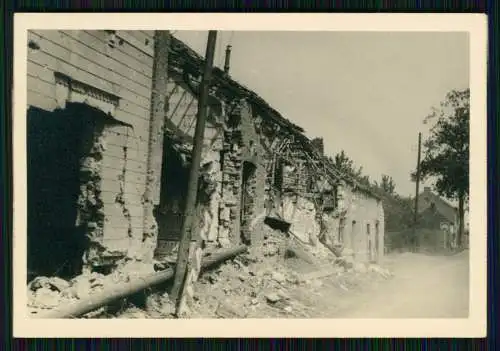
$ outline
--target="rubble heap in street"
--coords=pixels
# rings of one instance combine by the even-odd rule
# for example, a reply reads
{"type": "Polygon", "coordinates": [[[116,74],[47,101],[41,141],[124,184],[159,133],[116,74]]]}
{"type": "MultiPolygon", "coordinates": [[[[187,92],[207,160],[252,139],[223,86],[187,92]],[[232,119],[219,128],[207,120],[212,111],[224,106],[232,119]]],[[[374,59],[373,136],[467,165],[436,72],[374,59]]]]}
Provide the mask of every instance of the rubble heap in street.
{"type": "MultiPolygon", "coordinates": [[[[199,318],[285,318],[334,317],[336,304],[341,303],[341,299],[334,299],[373,281],[391,278],[390,272],[376,265],[354,264],[350,268],[332,254],[319,253],[310,246],[302,245],[278,230],[263,225],[258,229],[264,232],[262,246],[253,248],[248,252],[221,264],[203,273],[196,285],[196,299],[192,317],[199,318]],[[318,303],[323,298],[324,305],[318,303]]],[[[128,281],[135,273],[120,273],[116,272],[107,276],[95,273],[79,276],[69,281],[54,277],[36,277],[28,286],[29,311],[33,314],[81,299],[86,299],[108,287],[128,281]]],[[[121,300],[85,315],[84,318],[173,318],[174,307],[164,286],[145,294],[143,293],[126,300],[121,300]]]]}

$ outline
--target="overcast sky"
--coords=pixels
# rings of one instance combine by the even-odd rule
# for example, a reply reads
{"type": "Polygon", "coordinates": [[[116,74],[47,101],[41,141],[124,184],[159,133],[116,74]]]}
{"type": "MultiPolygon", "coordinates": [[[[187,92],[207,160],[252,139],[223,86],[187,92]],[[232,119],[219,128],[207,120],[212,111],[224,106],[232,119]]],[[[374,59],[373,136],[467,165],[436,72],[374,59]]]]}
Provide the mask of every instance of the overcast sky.
{"type": "MultiPolygon", "coordinates": [[[[422,120],[430,111],[431,107],[439,104],[450,89],[466,89],[469,84],[469,68],[468,35],[464,33],[354,32],[219,32],[215,63],[223,68],[225,46],[230,43],[232,47],[230,74],[233,78],[257,93],[286,118],[303,127],[310,138],[322,136],[325,142],[325,152],[332,156],[343,149],[372,180],[380,180],[382,173],[394,177],[397,192],[403,195],[414,195],[415,185],[410,180],[409,174],[416,166],[418,132],[426,133],[429,127],[422,124],[422,120]]],[[[173,34],[188,44],[201,55],[205,55],[207,32],[177,31],[173,34]]]]}

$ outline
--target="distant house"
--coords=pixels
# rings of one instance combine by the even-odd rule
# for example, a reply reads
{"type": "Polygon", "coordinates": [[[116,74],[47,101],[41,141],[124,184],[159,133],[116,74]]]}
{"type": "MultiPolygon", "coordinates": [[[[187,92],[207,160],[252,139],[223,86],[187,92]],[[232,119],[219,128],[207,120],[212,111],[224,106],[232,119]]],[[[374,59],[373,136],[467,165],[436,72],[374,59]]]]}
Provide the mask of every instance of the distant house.
{"type": "Polygon", "coordinates": [[[458,209],[436,194],[432,192],[430,187],[425,187],[423,192],[419,196],[418,212],[419,216],[418,223],[418,227],[422,229],[426,229],[430,231],[438,231],[439,233],[443,233],[444,244],[452,242],[458,227],[458,209]]]}

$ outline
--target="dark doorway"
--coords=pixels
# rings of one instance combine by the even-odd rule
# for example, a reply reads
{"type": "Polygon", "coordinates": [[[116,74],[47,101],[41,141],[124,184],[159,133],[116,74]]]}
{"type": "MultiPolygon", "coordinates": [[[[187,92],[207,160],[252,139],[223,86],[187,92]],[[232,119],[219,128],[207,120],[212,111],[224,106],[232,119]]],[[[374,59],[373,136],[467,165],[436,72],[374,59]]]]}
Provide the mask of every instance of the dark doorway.
{"type": "Polygon", "coordinates": [[[178,151],[174,142],[165,136],[163,147],[163,160],[161,180],[160,204],[156,212],[156,217],[159,227],[157,248],[155,254],[158,259],[170,254],[176,243],[180,240],[183,221],[183,216],[188,187],[189,171],[189,163],[185,161],[181,152],[178,151]]]}
{"type": "Polygon", "coordinates": [[[103,113],[83,104],[68,104],[67,109],[50,112],[31,107],[27,110],[27,182],[28,212],[27,217],[28,243],[28,280],[35,275],[43,275],[69,277],[79,274],[81,270],[83,252],[86,246],[85,233],[76,227],[77,211],[77,202],[80,191],[80,161],[83,156],[89,153],[94,134],[103,113]]]}
{"type": "Polygon", "coordinates": [[[253,213],[254,197],[254,189],[252,189],[252,182],[255,175],[256,167],[253,163],[249,162],[243,162],[242,173],[242,182],[241,203],[240,207],[241,221],[241,231],[242,241],[246,244],[250,244],[251,238],[250,228],[249,228],[253,213]]]}

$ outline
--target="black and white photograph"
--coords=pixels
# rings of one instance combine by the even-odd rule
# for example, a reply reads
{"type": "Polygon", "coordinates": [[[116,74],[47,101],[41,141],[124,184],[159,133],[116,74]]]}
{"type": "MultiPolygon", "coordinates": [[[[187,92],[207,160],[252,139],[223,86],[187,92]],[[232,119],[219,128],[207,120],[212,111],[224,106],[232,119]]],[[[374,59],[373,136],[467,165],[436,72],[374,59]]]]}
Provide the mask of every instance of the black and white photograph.
{"type": "Polygon", "coordinates": [[[486,132],[485,93],[486,43],[485,21],[472,15],[470,23],[454,30],[437,16],[435,30],[428,19],[422,30],[415,30],[415,18],[411,28],[393,29],[373,14],[376,30],[371,30],[361,16],[346,29],[302,30],[299,22],[293,27],[262,28],[237,27],[243,16],[234,15],[234,28],[211,26],[187,29],[185,25],[153,27],[145,15],[137,25],[99,18],[99,27],[67,19],[57,28],[57,14],[45,14],[54,17],[54,28],[37,27],[25,19],[25,30],[16,39],[17,50],[25,52],[23,76],[15,74],[17,100],[14,127],[20,132],[15,182],[21,182],[16,204],[24,206],[15,238],[15,257],[20,275],[15,274],[24,323],[87,323],[122,320],[138,323],[204,319],[208,325],[226,319],[229,327],[253,320],[257,329],[274,320],[285,323],[318,319],[346,321],[355,327],[357,319],[378,319],[398,325],[400,320],[434,320],[435,325],[466,322],[474,317],[479,331],[485,322],[486,217],[485,212],[486,132]]]}

